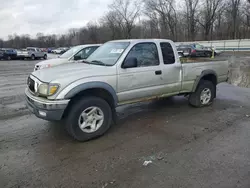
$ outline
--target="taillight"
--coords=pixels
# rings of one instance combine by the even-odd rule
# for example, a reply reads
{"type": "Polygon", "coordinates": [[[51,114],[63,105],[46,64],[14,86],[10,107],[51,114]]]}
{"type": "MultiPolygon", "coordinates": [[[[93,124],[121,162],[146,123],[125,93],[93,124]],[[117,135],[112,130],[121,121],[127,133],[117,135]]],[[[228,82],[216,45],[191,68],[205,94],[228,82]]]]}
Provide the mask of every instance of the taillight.
{"type": "Polygon", "coordinates": [[[196,53],[196,51],[197,50],[193,49],[192,48],[191,53],[196,53]]]}

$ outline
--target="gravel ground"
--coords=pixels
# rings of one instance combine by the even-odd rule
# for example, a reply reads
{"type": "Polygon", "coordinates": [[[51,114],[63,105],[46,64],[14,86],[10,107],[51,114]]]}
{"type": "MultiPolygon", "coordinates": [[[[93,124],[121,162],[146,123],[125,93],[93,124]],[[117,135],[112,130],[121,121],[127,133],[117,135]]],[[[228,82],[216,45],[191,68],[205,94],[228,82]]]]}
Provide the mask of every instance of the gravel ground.
{"type": "Polygon", "coordinates": [[[118,123],[105,135],[98,139],[83,143],[76,142],[69,137],[61,124],[50,123],[36,118],[23,108],[23,92],[28,74],[32,71],[35,61],[0,61],[0,107],[1,113],[0,122],[0,187],[108,187],[164,187],[208,188],[212,187],[221,188],[250,187],[250,148],[250,89],[237,87],[227,84],[218,84],[218,96],[213,105],[205,108],[193,108],[189,106],[186,97],[172,97],[168,99],[123,106],[117,109],[118,115],[118,123]],[[153,161],[147,166],[143,166],[144,161],[153,161]]]}

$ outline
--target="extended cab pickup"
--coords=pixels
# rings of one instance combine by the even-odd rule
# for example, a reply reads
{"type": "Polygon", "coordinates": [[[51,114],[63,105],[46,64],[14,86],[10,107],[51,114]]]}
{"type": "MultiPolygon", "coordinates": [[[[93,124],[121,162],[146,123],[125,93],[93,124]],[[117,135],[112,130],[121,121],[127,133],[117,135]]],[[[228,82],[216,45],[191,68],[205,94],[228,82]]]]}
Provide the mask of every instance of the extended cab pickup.
{"type": "Polygon", "coordinates": [[[42,51],[41,49],[34,47],[28,47],[24,50],[19,50],[17,53],[17,57],[21,59],[23,59],[28,58],[33,60],[43,58],[43,59],[47,59],[47,53],[42,51]]]}
{"type": "Polygon", "coordinates": [[[95,51],[88,59],[74,64],[67,64],[52,68],[39,70],[32,73],[28,79],[28,86],[25,92],[28,106],[31,111],[38,117],[44,119],[52,121],[57,120],[64,120],[66,129],[72,137],[80,141],[85,141],[104,134],[110,127],[116,116],[115,109],[119,105],[163,97],[178,95],[188,95],[190,105],[197,107],[207,106],[212,103],[216,95],[216,85],[227,80],[228,74],[228,61],[218,61],[187,63],[181,63],[174,43],[170,40],[156,39],[142,40],[125,40],[111,41],[106,43],[95,51]]]}

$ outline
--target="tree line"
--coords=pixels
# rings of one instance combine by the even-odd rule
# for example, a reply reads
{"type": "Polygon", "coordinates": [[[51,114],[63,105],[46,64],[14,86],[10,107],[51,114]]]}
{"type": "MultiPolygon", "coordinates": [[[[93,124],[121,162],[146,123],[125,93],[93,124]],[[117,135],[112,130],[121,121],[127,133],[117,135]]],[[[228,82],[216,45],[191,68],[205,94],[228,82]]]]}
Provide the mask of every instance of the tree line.
{"type": "Polygon", "coordinates": [[[250,38],[250,0],[183,0],[179,1],[173,0],[143,0],[139,1],[129,0],[114,0],[109,6],[109,10],[100,18],[98,22],[90,22],[85,26],[81,28],[71,28],[67,33],[59,35],[54,34],[50,35],[46,35],[42,33],[37,33],[36,37],[32,38],[29,34],[23,35],[9,35],[7,40],[0,40],[0,47],[24,48],[28,46],[47,47],[53,47],[72,46],[80,44],[95,43],[103,43],[110,40],[133,38],[167,38],[177,42],[178,41],[211,40],[216,40],[239,39],[250,38]]]}

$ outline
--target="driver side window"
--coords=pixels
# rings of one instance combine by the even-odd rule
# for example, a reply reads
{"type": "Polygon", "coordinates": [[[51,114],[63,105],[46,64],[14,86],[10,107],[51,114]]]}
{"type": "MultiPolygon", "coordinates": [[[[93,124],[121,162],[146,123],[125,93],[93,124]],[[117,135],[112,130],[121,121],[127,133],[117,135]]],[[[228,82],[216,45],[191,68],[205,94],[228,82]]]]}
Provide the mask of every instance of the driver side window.
{"type": "Polygon", "coordinates": [[[142,67],[155,66],[159,65],[159,59],[157,47],[154,43],[148,42],[150,43],[141,43],[134,45],[128,54],[126,58],[126,59],[131,58],[136,58],[137,60],[137,67],[142,67]]]}

